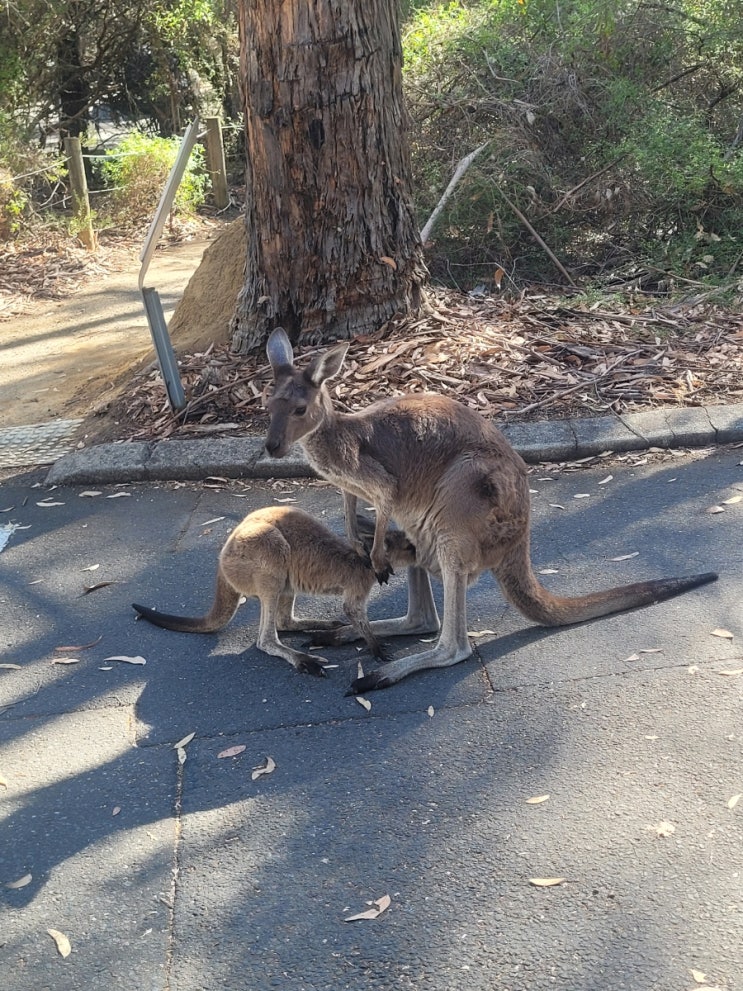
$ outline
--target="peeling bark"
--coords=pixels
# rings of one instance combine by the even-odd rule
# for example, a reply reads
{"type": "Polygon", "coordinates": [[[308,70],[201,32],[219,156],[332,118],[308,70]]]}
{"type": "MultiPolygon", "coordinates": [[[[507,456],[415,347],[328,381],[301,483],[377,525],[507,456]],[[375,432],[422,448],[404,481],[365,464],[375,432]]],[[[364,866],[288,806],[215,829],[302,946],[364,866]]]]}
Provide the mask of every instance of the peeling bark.
{"type": "Polygon", "coordinates": [[[293,342],[312,343],[348,337],[378,328],[394,314],[416,309],[425,275],[420,240],[412,206],[406,113],[402,93],[402,57],[396,0],[240,0],[241,73],[246,113],[247,158],[246,185],[247,264],[245,284],[237,303],[232,347],[242,353],[261,346],[274,326],[283,326],[293,342]]]}

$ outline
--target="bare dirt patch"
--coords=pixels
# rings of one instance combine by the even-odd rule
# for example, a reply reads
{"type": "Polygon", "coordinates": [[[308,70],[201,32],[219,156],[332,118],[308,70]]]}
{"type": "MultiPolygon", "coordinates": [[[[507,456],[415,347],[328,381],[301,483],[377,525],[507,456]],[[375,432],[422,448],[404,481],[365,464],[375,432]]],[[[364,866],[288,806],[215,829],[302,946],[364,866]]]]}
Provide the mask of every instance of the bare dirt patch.
{"type": "MultiPolygon", "coordinates": [[[[27,425],[57,418],[84,417],[97,425],[94,411],[104,409],[128,388],[133,375],[152,364],[155,356],[137,284],[142,236],[105,241],[94,255],[65,242],[18,248],[6,247],[0,254],[0,393],[0,427],[27,425]]],[[[146,281],[159,289],[167,316],[171,314],[219,225],[210,223],[157,250],[146,281]]],[[[179,346],[187,353],[203,346],[203,333],[198,324],[184,325],[179,332],[179,346]]],[[[102,434],[109,428],[104,416],[100,423],[102,434]]]]}

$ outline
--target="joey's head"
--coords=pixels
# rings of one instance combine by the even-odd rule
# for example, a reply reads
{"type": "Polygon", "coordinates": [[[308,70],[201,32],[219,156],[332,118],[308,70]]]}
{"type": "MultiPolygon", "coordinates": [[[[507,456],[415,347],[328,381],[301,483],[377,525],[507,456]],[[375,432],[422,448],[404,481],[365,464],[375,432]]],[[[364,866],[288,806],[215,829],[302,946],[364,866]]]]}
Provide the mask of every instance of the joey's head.
{"type": "Polygon", "coordinates": [[[324,386],[325,381],[336,375],[341,368],[349,344],[341,344],[315,357],[303,370],[295,366],[292,346],[284,330],[277,327],[270,336],[267,345],[267,354],[273,373],[273,387],[266,404],[270,419],[265,445],[266,451],[271,457],[280,458],[286,454],[293,443],[310,434],[324,422],[330,410],[330,401],[324,386]]]}

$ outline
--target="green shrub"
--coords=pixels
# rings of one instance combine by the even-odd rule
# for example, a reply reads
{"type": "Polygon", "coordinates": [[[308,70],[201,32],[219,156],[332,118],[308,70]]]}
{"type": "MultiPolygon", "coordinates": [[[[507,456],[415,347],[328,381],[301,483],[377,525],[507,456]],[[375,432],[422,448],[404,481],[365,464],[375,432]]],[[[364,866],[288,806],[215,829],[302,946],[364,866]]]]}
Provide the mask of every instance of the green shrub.
{"type": "Polygon", "coordinates": [[[561,280],[558,272],[529,229],[529,223],[577,279],[665,268],[688,279],[725,279],[743,255],[743,155],[739,96],[743,82],[743,40],[729,0],[682,0],[670,7],[631,0],[618,6],[614,0],[461,0],[438,5],[411,0],[404,40],[406,94],[410,111],[416,207],[421,225],[437,203],[460,157],[487,141],[488,147],[472,166],[436,222],[429,257],[432,272],[467,288],[502,265],[516,282],[561,280]]]}
{"type": "MultiPolygon", "coordinates": [[[[114,152],[98,162],[97,167],[106,185],[111,188],[115,218],[120,220],[137,223],[151,219],[157,205],[181,144],[178,138],[149,137],[140,133],[133,133],[122,140],[114,152]]],[[[197,144],[192,153],[175,197],[173,213],[191,217],[204,201],[208,179],[204,164],[204,150],[197,144]]]]}
{"type": "Polygon", "coordinates": [[[20,225],[19,221],[27,202],[24,192],[16,186],[10,171],[0,166],[0,241],[9,241],[18,231],[20,225]]]}
{"type": "Polygon", "coordinates": [[[62,162],[58,157],[49,155],[31,142],[29,138],[9,116],[0,112],[0,241],[10,240],[18,234],[23,224],[33,218],[33,199],[48,200],[62,173],[62,162]]]}

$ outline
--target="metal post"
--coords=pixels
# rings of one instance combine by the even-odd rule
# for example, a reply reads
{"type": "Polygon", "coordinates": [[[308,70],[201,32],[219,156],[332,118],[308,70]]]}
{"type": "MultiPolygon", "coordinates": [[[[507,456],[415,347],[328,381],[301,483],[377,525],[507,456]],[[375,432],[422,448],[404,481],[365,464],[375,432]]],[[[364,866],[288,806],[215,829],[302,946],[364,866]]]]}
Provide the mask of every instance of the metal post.
{"type": "Polygon", "coordinates": [[[176,158],[140,253],[141,265],[138,284],[142,297],[161,372],[166,388],[169,403],[172,409],[181,410],[186,406],[186,400],[180,378],[159,295],[156,289],[143,286],[145,277],[158,240],[162,231],[190,156],[197,139],[199,121],[197,117],[185,132],[176,158]]]}

